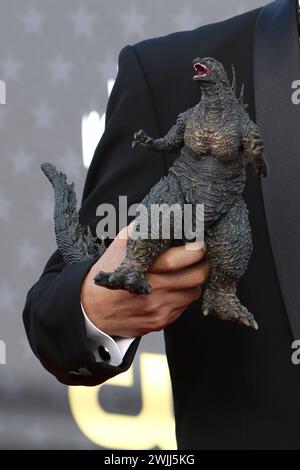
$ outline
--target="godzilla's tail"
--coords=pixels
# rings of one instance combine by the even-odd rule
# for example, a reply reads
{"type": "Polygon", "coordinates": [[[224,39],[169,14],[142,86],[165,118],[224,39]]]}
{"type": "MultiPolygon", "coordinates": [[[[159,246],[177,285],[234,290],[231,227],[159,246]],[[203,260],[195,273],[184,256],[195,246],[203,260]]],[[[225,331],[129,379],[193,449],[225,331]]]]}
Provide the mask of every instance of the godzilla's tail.
{"type": "Polygon", "coordinates": [[[55,166],[48,162],[41,164],[41,169],[50,181],[54,189],[55,200],[54,217],[56,239],[58,248],[64,260],[68,263],[73,263],[88,260],[88,259],[101,256],[105,250],[104,242],[101,244],[97,243],[97,238],[92,236],[90,229],[82,226],[79,222],[79,217],[77,209],[77,201],[74,189],[74,183],[68,184],[66,175],[62,172],[57,171],[55,166]]]}

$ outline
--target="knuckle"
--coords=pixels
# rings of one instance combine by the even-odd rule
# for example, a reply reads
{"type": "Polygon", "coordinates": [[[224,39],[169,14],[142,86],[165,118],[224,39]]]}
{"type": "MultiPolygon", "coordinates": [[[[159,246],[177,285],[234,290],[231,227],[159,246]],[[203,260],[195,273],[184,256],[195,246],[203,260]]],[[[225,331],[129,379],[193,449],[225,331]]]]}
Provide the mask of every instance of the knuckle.
{"type": "Polygon", "coordinates": [[[153,331],[160,331],[163,327],[163,322],[159,319],[155,318],[157,319],[151,319],[153,320],[149,322],[149,326],[152,332],[153,331]]]}
{"type": "Polygon", "coordinates": [[[173,314],[173,318],[168,321],[168,324],[172,323],[174,321],[181,316],[181,314],[185,311],[185,307],[182,307],[174,309],[173,314]]]}
{"type": "Polygon", "coordinates": [[[151,325],[154,331],[159,331],[164,328],[167,323],[167,322],[169,315],[169,309],[165,308],[160,308],[160,309],[156,311],[154,315],[152,317],[151,325]]]}
{"type": "Polygon", "coordinates": [[[208,264],[203,264],[203,262],[201,262],[195,269],[194,283],[202,285],[206,280],[208,276],[208,264]]]}
{"type": "Polygon", "coordinates": [[[150,295],[144,297],[144,307],[143,309],[146,314],[151,315],[151,317],[155,316],[158,309],[159,308],[156,302],[155,303],[151,297],[151,293],[150,295]]]}
{"type": "Polygon", "coordinates": [[[175,268],[175,266],[173,258],[170,256],[166,255],[165,259],[164,260],[164,266],[167,271],[173,271],[175,268]]]}

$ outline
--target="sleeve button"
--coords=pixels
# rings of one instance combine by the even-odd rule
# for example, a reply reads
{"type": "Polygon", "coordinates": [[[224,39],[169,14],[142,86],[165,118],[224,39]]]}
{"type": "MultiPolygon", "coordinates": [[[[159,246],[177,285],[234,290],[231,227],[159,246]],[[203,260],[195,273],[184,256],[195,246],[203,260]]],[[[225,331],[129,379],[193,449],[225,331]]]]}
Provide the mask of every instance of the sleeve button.
{"type": "Polygon", "coordinates": [[[111,357],[111,356],[108,349],[102,345],[98,347],[98,351],[101,358],[106,362],[110,361],[111,357]]]}

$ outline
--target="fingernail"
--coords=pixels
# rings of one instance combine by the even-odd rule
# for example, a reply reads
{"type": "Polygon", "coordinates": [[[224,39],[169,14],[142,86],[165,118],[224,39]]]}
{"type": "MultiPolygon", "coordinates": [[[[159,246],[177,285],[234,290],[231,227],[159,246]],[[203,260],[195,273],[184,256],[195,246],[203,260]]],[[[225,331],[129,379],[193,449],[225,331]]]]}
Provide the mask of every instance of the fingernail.
{"type": "Polygon", "coordinates": [[[202,249],[205,253],[206,251],[206,245],[204,241],[197,241],[195,242],[186,243],[185,245],[185,249],[188,250],[197,251],[195,250],[200,250],[202,249]]]}

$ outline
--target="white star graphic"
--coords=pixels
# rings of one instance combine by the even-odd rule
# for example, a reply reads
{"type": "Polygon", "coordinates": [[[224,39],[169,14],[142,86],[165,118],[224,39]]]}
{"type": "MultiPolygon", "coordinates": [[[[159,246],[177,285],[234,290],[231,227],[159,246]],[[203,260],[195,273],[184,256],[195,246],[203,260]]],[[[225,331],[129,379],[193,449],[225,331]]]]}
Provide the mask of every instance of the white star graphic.
{"type": "Polygon", "coordinates": [[[124,28],[124,33],[127,38],[132,36],[143,37],[145,34],[144,24],[146,23],[147,17],[140,12],[138,10],[135,5],[131,4],[129,8],[127,8],[125,12],[120,15],[120,19],[123,24],[124,28]]]}
{"type": "Polygon", "coordinates": [[[2,311],[6,311],[15,312],[16,310],[16,294],[15,289],[14,289],[7,283],[5,282],[1,284],[0,289],[0,297],[1,301],[0,308],[2,311]]]}
{"type": "Polygon", "coordinates": [[[28,240],[22,240],[17,247],[16,250],[19,260],[19,266],[22,268],[30,268],[34,269],[37,267],[38,263],[38,258],[40,251],[36,246],[35,244],[28,240]]]}
{"type": "Polygon", "coordinates": [[[37,128],[39,129],[43,129],[50,130],[53,128],[53,123],[54,117],[56,114],[56,112],[48,106],[45,102],[46,101],[41,101],[37,107],[33,110],[33,113],[35,117],[36,123],[35,123],[37,128]]]}
{"type": "Polygon", "coordinates": [[[29,4],[26,11],[20,15],[20,19],[22,23],[24,28],[25,34],[33,34],[37,35],[41,34],[43,24],[45,20],[45,15],[40,12],[36,9],[35,5],[29,4]]]}
{"type": "Polygon", "coordinates": [[[17,59],[11,54],[7,54],[5,58],[1,61],[0,61],[2,73],[2,78],[7,81],[18,81],[20,78],[20,70],[23,66],[23,62],[17,59]]]}
{"type": "Polygon", "coordinates": [[[39,214],[39,219],[41,223],[49,224],[49,223],[53,222],[54,208],[54,202],[53,197],[51,197],[47,195],[42,198],[38,199],[35,203],[35,206],[39,214]]]}
{"type": "Polygon", "coordinates": [[[176,30],[179,31],[187,30],[195,28],[201,25],[203,21],[203,17],[199,14],[195,14],[192,10],[190,6],[184,5],[179,11],[178,13],[174,14],[172,18],[173,22],[175,25],[176,30]]]}
{"type": "Polygon", "coordinates": [[[62,83],[67,84],[70,80],[70,74],[72,66],[71,62],[66,59],[59,52],[52,61],[48,63],[48,67],[50,71],[52,83],[55,84],[62,83]]]}
{"type": "Polygon", "coordinates": [[[33,156],[25,152],[24,147],[20,146],[16,152],[9,157],[11,161],[13,166],[13,170],[16,175],[24,175],[29,176],[32,174],[31,169],[32,164],[34,160],[33,156]]]}
{"type": "Polygon", "coordinates": [[[90,14],[83,5],[79,5],[77,9],[70,17],[73,24],[75,36],[78,37],[84,36],[88,37],[92,37],[93,33],[93,24],[96,20],[95,15],[90,14]]]}

